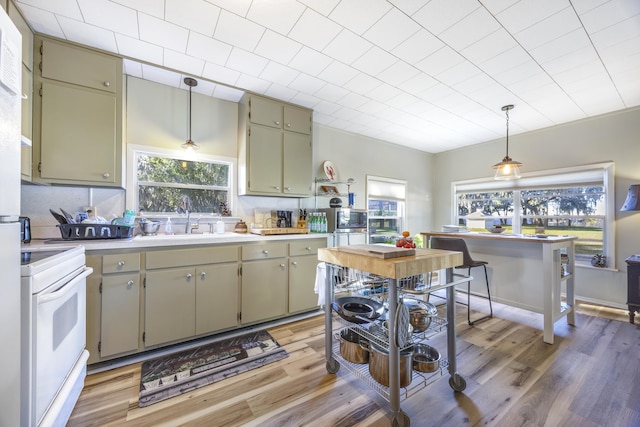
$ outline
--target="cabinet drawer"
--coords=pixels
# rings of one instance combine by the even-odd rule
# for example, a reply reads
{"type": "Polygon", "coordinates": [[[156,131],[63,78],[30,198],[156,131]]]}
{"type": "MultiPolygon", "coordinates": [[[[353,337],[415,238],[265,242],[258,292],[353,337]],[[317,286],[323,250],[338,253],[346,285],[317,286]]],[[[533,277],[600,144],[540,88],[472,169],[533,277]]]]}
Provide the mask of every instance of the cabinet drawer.
{"type": "Polygon", "coordinates": [[[287,255],[287,243],[270,243],[266,244],[252,245],[243,246],[242,251],[242,261],[277,258],[284,257],[287,255]]]}
{"type": "Polygon", "coordinates": [[[284,114],[283,124],[284,123],[283,129],[286,130],[306,134],[311,134],[312,119],[311,114],[312,116],[311,110],[299,108],[287,105],[285,105],[283,110],[284,114]]]}
{"type": "Polygon", "coordinates": [[[102,261],[102,274],[116,273],[131,272],[140,270],[140,253],[128,253],[126,254],[120,254],[104,255],[102,261]]]}
{"type": "Polygon", "coordinates": [[[300,256],[304,255],[317,254],[319,248],[323,248],[326,247],[327,243],[326,239],[315,239],[311,240],[302,240],[289,243],[289,256],[300,256]]]}
{"type": "Polygon", "coordinates": [[[44,39],[42,43],[42,77],[50,79],[69,83],[113,93],[117,92],[118,82],[118,74],[120,67],[120,62],[119,58],[70,45],[44,39]]]}
{"type": "Polygon", "coordinates": [[[249,103],[249,119],[251,123],[282,129],[282,104],[271,100],[255,96],[251,96],[249,103]]]}
{"type": "Polygon", "coordinates": [[[217,247],[212,247],[172,250],[164,250],[151,252],[147,252],[146,257],[146,269],[152,269],[207,264],[230,262],[236,262],[238,259],[238,246],[221,246],[217,247]]]}

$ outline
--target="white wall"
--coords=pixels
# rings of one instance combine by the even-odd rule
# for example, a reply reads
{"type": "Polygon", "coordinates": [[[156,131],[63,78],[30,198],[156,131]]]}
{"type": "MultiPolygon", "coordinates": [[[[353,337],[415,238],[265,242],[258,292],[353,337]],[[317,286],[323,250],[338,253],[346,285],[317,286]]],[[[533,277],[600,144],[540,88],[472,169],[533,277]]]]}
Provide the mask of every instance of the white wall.
{"type": "MultiPolygon", "coordinates": [[[[576,274],[576,292],[582,299],[620,307],[625,307],[627,286],[625,258],[640,251],[640,215],[632,212],[619,212],[627,193],[629,185],[640,183],[640,108],[635,108],[532,132],[509,136],[509,153],[512,158],[523,163],[522,173],[609,161],[615,161],[616,251],[616,265],[619,271],[613,271],[590,268],[579,268],[576,274]]],[[[433,225],[436,229],[451,222],[451,182],[461,180],[490,177],[494,174],[490,166],[502,160],[505,150],[505,140],[503,139],[437,154],[433,163],[436,192],[435,196],[433,225]]],[[[510,115],[512,121],[517,122],[517,107],[510,115]]]]}

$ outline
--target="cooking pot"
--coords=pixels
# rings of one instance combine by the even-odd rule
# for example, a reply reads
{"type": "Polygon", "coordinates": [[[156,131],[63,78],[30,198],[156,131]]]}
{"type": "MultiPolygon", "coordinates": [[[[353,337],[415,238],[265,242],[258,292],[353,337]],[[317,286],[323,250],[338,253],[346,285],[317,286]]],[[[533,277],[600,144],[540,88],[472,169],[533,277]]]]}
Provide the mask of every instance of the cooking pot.
{"type": "Polygon", "coordinates": [[[342,205],[342,201],[340,198],[336,197],[332,198],[331,198],[329,202],[330,207],[335,208],[341,207],[342,205]]]}
{"type": "MultiPolygon", "coordinates": [[[[372,378],[384,386],[389,387],[389,351],[373,342],[369,342],[368,346],[362,343],[360,345],[369,350],[369,372],[372,378]]],[[[406,387],[411,384],[413,367],[412,368],[413,347],[409,347],[400,351],[400,387],[406,387]]]]}
{"type": "Polygon", "coordinates": [[[418,344],[414,346],[413,365],[413,369],[422,372],[428,373],[435,372],[439,368],[440,354],[435,348],[425,344],[418,344]]]}
{"type": "Polygon", "coordinates": [[[410,323],[413,327],[415,332],[424,332],[429,328],[433,316],[437,315],[437,308],[432,304],[427,302],[414,299],[405,299],[403,302],[409,310],[410,323]]]}
{"type": "Polygon", "coordinates": [[[352,329],[350,328],[346,328],[341,331],[339,335],[336,334],[336,339],[340,340],[340,353],[343,358],[351,363],[360,364],[366,364],[369,360],[369,352],[359,343],[368,343],[368,341],[352,329]]]}
{"type": "Polygon", "coordinates": [[[366,323],[378,318],[384,313],[384,307],[382,303],[370,298],[353,296],[337,298],[332,304],[333,310],[337,312],[340,317],[350,322],[357,323],[366,323]]]}

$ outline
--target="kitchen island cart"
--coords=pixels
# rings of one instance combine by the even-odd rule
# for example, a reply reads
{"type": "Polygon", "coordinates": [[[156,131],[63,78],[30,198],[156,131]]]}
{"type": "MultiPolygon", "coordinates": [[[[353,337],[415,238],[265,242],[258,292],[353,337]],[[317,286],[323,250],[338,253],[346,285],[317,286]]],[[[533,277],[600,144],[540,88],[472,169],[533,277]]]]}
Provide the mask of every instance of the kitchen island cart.
{"type": "MultiPolygon", "coordinates": [[[[455,331],[455,285],[470,279],[466,276],[453,275],[453,267],[462,263],[462,253],[435,249],[414,249],[407,251],[387,245],[353,245],[341,247],[318,249],[318,259],[325,263],[324,293],[325,309],[325,343],[326,367],[328,372],[335,373],[344,366],[390,403],[394,426],[410,426],[410,418],[400,409],[400,400],[409,397],[437,379],[446,367],[450,376],[449,383],[453,390],[462,392],[466,387],[466,381],[457,373],[455,331]],[[388,387],[373,378],[367,370],[367,365],[351,363],[342,357],[339,346],[334,341],[334,321],[358,334],[371,347],[388,351],[388,387]],[[440,361],[439,368],[429,375],[411,369],[411,380],[401,386],[401,354],[413,350],[411,346],[446,328],[447,332],[447,361],[440,361]],[[432,292],[446,288],[446,319],[433,317],[427,330],[414,333],[406,333],[409,325],[403,298],[415,294],[432,292]],[[376,315],[353,315],[350,319],[336,302],[343,300],[339,295],[355,295],[359,298],[381,301],[382,309],[376,310],[376,315]],[[427,287],[427,275],[432,271],[446,270],[446,280],[440,284],[427,287]]],[[[336,333],[335,341],[340,341],[336,333]]]]}

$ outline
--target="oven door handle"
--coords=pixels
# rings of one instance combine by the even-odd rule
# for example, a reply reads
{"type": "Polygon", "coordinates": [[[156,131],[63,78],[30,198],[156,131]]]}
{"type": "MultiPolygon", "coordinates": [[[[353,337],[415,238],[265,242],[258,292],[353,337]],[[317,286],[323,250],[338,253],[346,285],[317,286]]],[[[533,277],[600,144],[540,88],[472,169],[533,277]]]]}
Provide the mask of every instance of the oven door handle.
{"type": "Polygon", "coordinates": [[[81,280],[85,279],[88,276],[94,271],[91,267],[87,267],[77,276],[57,290],[53,292],[43,295],[38,298],[38,303],[46,303],[63,297],[74,288],[75,284],[81,280]]]}

